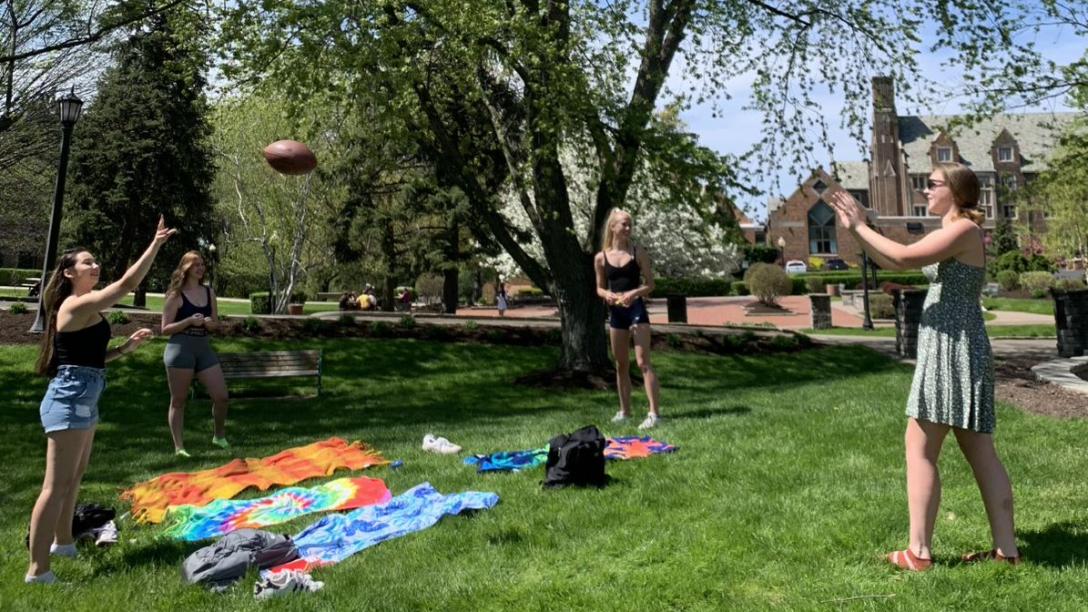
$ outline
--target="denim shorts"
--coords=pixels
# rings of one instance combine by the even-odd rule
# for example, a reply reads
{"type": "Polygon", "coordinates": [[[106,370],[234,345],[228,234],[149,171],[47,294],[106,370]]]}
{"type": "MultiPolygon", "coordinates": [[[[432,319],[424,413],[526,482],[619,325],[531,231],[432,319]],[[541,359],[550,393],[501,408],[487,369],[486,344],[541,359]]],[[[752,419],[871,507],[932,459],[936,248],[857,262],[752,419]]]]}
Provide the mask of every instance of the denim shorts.
{"type": "Polygon", "coordinates": [[[650,324],[649,316],[643,300],[640,296],[629,307],[615,306],[610,306],[609,326],[614,329],[623,330],[627,330],[634,325],[641,324],[650,324]]]}
{"type": "Polygon", "coordinates": [[[40,404],[40,418],[46,433],[68,430],[81,430],[93,428],[99,420],[98,401],[106,385],[105,370],[91,367],[68,365],[62,365],[50,382],[45,396],[40,404]]]}

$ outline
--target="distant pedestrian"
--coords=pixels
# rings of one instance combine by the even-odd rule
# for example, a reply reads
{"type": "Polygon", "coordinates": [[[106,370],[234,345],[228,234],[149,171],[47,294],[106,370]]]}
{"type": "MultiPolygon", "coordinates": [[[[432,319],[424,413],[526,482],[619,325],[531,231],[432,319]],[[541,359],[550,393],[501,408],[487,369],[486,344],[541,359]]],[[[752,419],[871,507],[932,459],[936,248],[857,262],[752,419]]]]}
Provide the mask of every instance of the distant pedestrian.
{"type": "Polygon", "coordinates": [[[500,282],[498,288],[496,295],[496,304],[498,311],[500,317],[504,317],[505,313],[508,308],[508,297],[506,292],[504,283],[500,282]]]}

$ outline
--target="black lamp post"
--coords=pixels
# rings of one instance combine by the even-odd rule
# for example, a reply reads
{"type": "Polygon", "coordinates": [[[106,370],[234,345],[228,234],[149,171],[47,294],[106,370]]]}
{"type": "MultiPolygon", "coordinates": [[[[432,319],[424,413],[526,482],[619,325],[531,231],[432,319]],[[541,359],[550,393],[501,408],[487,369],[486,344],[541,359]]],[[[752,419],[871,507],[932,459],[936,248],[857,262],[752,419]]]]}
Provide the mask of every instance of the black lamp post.
{"type": "Polygon", "coordinates": [[[864,318],[862,327],[866,330],[870,330],[874,329],[870,311],[869,290],[868,286],[869,282],[869,258],[864,250],[861,254],[862,262],[863,308],[864,306],[864,318]]]}
{"type": "Polygon", "coordinates": [[[62,217],[62,208],[71,137],[75,125],[79,118],[83,101],[75,95],[73,89],[57,101],[62,130],[61,152],[58,167],[58,173],[55,185],[54,198],[44,263],[39,289],[39,301],[35,320],[29,333],[43,333],[45,321],[44,304],[45,288],[56,259],[59,230],[62,217]]]}

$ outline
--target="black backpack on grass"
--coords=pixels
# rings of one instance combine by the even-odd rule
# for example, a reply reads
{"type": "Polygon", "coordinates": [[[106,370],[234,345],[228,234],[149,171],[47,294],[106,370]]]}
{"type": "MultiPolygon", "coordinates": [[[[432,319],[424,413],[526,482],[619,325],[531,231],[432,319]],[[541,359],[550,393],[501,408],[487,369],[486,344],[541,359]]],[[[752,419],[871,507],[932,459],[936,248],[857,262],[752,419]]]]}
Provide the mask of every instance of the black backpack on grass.
{"type": "Polygon", "coordinates": [[[606,440],[595,426],[590,425],[568,435],[562,434],[550,439],[548,456],[546,464],[546,478],[542,486],[549,487],[562,487],[570,485],[604,487],[609,480],[605,472],[605,458],[603,452],[606,446],[606,440]]]}

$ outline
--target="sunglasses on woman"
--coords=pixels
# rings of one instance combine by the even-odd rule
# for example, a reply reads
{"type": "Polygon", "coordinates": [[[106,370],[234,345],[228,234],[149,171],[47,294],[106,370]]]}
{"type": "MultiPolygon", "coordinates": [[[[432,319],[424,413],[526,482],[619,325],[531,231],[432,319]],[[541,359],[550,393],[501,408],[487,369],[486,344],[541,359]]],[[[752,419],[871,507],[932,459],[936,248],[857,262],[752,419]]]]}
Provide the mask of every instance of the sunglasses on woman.
{"type": "Polygon", "coordinates": [[[927,179],[926,183],[926,187],[928,190],[932,190],[936,188],[936,187],[945,186],[946,182],[944,181],[939,181],[931,179],[927,179]]]}

